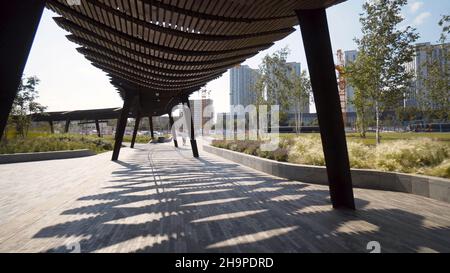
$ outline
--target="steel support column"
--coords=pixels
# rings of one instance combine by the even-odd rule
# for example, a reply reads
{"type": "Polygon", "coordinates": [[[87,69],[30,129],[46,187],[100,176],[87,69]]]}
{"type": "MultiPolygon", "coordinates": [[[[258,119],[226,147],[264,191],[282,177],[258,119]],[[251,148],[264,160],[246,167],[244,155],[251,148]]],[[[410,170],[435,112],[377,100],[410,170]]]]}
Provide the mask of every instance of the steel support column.
{"type": "Polygon", "coordinates": [[[153,116],[151,115],[149,115],[148,120],[149,118],[149,123],[151,136],[152,140],[154,138],[154,134],[153,121],[153,116]]]}
{"type": "Polygon", "coordinates": [[[134,148],[135,143],[137,134],[139,128],[141,117],[139,113],[138,113],[135,120],[135,124],[133,132],[133,134],[131,142],[130,148],[134,148]]]}
{"type": "Polygon", "coordinates": [[[227,130],[226,126],[227,127],[226,113],[223,113],[222,116],[222,123],[223,129],[222,127],[223,140],[227,140],[227,133],[226,128],[227,130]]]}
{"type": "Polygon", "coordinates": [[[331,45],[327,20],[325,9],[316,9],[314,10],[300,10],[296,11],[300,25],[308,66],[317,113],[327,170],[331,200],[334,208],[342,208],[355,209],[352,184],[344,126],[341,109],[331,45]]]}
{"type": "Polygon", "coordinates": [[[176,131],[174,127],[174,120],[171,112],[168,113],[169,117],[169,121],[171,129],[172,136],[174,144],[175,147],[178,148],[178,144],[177,139],[176,131]]]}
{"type": "Polygon", "coordinates": [[[49,123],[51,134],[54,134],[54,126],[53,121],[49,121],[49,123]]]}
{"type": "Polygon", "coordinates": [[[129,92],[127,91],[125,95],[123,106],[122,110],[121,111],[120,116],[117,122],[117,125],[115,137],[115,141],[113,153],[112,157],[112,161],[114,161],[118,160],[118,158],[120,151],[127,123],[127,121],[132,103],[135,95],[134,92],[129,92]]]}
{"type": "Polygon", "coordinates": [[[98,135],[99,139],[102,135],[101,134],[99,122],[98,120],[95,120],[95,124],[97,133],[97,137],[98,135]]]}
{"type": "Polygon", "coordinates": [[[195,133],[194,122],[193,116],[194,114],[190,105],[189,99],[186,95],[184,98],[183,96],[183,104],[186,104],[190,111],[190,131],[189,129],[190,135],[190,141],[193,154],[193,157],[198,158],[199,156],[197,144],[195,137],[195,133]]]}
{"type": "Polygon", "coordinates": [[[2,87],[0,93],[0,139],[2,138],[7,122],[22,76],[26,63],[45,5],[46,0],[31,0],[27,1],[7,1],[7,3],[1,3],[4,5],[0,10],[0,80],[2,87]]]}
{"type": "Polygon", "coordinates": [[[64,132],[67,133],[69,132],[70,124],[71,121],[70,120],[66,120],[65,127],[65,128],[64,132]]]}

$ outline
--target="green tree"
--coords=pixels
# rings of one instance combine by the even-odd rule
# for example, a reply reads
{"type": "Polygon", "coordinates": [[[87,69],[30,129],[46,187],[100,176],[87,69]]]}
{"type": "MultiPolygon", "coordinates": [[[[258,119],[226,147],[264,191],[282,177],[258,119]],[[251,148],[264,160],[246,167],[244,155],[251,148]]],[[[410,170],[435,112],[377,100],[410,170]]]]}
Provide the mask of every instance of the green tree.
{"type": "Polygon", "coordinates": [[[42,113],[47,108],[35,101],[38,97],[38,92],[36,88],[40,81],[36,76],[31,76],[33,77],[23,78],[19,86],[18,91],[13,104],[8,123],[14,126],[16,130],[16,134],[23,138],[27,135],[31,121],[31,115],[37,113],[42,113]]]}
{"type": "Polygon", "coordinates": [[[445,43],[447,40],[448,36],[450,33],[450,15],[443,15],[441,19],[438,24],[442,29],[440,40],[441,42],[445,43]]]}
{"type": "Polygon", "coordinates": [[[403,20],[401,13],[401,9],[407,4],[407,0],[379,0],[377,1],[368,1],[363,4],[364,14],[361,15],[360,21],[362,25],[362,37],[356,40],[359,51],[359,68],[362,70],[353,70],[350,74],[351,81],[355,82],[358,81],[366,84],[359,90],[372,101],[376,120],[376,143],[380,143],[381,114],[388,108],[394,108],[401,102],[413,76],[411,73],[406,70],[405,64],[413,60],[414,49],[413,44],[418,38],[414,28],[409,27],[403,28],[397,27],[403,20]]]}
{"type": "Polygon", "coordinates": [[[263,59],[261,64],[259,67],[259,73],[253,89],[256,93],[257,100],[257,104],[280,105],[280,120],[286,119],[290,104],[289,99],[290,90],[293,88],[292,82],[289,78],[289,67],[286,62],[290,50],[286,47],[277,51],[271,55],[266,55],[263,59]]]}
{"type": "Polygon", "coordinates": [[[372,76],[374,66],[370,66],[371,59],[364,53],[366,52],[361,52],[355,62],[348,64],[345,70],[345,77],[347,78],[348,82],[354,89],[354,94],[353,98],[350,102],[354,105],[357,115],[356,126],[358,132],[362,138],[366,138],[366,134],[371,111],[373,104],[370,99],[369,92],[365,91],[368,86],[373,86],[376,84],[372,81],[376,80],[372,76]]]}
{"type": "Polygon", "coordinates": [[[289,92],[289,99],[291,102],[292,107],[295,113],[295,126],[296,134],[300,132],[303,121],[303,114],[305,107],[309,104],[309,100],[311,92],[311,85],[309,77],[307,75],[306,71],[302,71],[300,75],[297,75],[293,69],[291,72],[291,88],[289,92]]]}

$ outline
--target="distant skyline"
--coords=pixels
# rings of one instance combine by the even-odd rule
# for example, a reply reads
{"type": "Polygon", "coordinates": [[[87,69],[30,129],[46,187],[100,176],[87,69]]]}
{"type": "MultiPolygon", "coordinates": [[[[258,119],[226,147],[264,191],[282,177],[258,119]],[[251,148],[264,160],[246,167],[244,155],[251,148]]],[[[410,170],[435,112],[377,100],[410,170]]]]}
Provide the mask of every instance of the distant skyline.
{"type": "MultiPolygon", "coordinates": [[[[89,61],[76,51],[77,45],[67,40],[65,36],[69,33],[58,27],[51,17],[59,16],[46,8],[41,20],[26,67],[24,72],[25,76],[36,76],[42,81],[38,87],[40,97],[38,101],[42,104],[48,106],[48,111],[93,109],[97,108],[122,107],[122,101],[114,87],[109,83],[109,79],[104,72],[92,66],[89,61]]],[[[361,26],[359,22],[359,15],[363,12],[362,8],[363,0],[350,0],[327,9],[328,20],[333,49],[333,53],[339,49],[348,50],[357,49],[353,38],[361,36],[361,26]]],[[[402,14],[405,19],[401,28],[409,25],[415,27],[420,35],[418,43],[425,42],[435,43],[439,39],[440,29],[438,22],[444,13],[450,11],[450,1],[433,0],[425,1],[409,1],[408,6],[403,9],[402,14]]],[[[300,32],[297,25],[296,31],[270,48],[247,60],[243,63],[253,68],[257,68],[264,56],[272,53],[286,46],[290,48],[289,62],[300,62],[303,69],[308,70],[300,32]]],[[[229,110],[229,71],[222,76],[222,77],[207,84],[206,88],[210,90],[216,112],[225,112],[229,110]]],[[[193,94],[190,98],[199,98],[199,94],[193,94]]],[[[316,109],[312,107],[312,113],[316,109]]]]}

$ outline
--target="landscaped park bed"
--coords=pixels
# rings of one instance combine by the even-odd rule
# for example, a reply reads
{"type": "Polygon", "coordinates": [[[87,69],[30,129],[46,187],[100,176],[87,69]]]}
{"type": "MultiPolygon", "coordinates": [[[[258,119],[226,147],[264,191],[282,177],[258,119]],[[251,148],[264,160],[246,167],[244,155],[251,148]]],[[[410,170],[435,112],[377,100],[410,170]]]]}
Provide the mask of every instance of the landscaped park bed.
{"type": "MultiPolygon", "coordinates": [[[[354,187],[359,188],[388,191],[401,192],[422,196],[441,201],[450,203],[450,179],[412,174],[362,169],[351,169],[352,183],[354,187]]],[[[268,174],[287,179],[305,183],[327,185],[328,179],[325,166],[317,166],[305,165],[281,162],[243,153],[215,147],[208,145],[204,145],[203,150],[234,162],[268,174]]]]}
{"type": "MultiPolygon", "coordinates": [[[[407,139],[385,141],[378,146],[367,144],[355,137],[354,138],[348,137],[347,139],[350,162],[352,168],[395,172],[427,175],[446,178],[450,178],[450,147],[449,142],[431,138],[423,137],[411,137],[407,139]]],[[[324,166],[325,164],[320,136],[316,134],[304,134],[300,135],[281,136],[277,150],[271,151],[263,151],[260,149],[261,141],[237,140],[213,140],[211,144],[215,147],[227,149],[234,151],[269,159],[298,164],[318,166],[324,166]]]]}
{"type": "MultiPolygon", "coordinates": [[[[29,131],[25,137],[18,136],[14,130],[8,130],[5,138],[0,143],[0,154],[34,153],[40,152],[69,151],[87,149],[95,153],[100,153],[110,151],[113,149],[115,139],[113,135],[104,135],[100,137],[96,135],[68,134],[60,134],[58,133],[52,134],[39,131],[29,131]]],[[[148,143],[152,141],[151,136],[143,135],[137,135],[134,143],[148,143]]],[[[166,140],[171,140],[171,135],[167,134],[155,137],[154,140],[158,142],[158,138],[163,138],[166,140]]],[[[131,142],[133,136],[129,135],[125,135],[122,142],[131,142]]]]}
{"type": "Polygon", "coordinates": [[[36,135],[30,134],[30,136],[25,138],[18,137],[10,138],[3,140],[0,144],[0,154],[34,153],[39,152],[64,151],[87,149],[96,153],[100,153],[112,150],[113,146],[113,141],[108,139],[92,136],[65,134],[42,134],[36,135]]]}

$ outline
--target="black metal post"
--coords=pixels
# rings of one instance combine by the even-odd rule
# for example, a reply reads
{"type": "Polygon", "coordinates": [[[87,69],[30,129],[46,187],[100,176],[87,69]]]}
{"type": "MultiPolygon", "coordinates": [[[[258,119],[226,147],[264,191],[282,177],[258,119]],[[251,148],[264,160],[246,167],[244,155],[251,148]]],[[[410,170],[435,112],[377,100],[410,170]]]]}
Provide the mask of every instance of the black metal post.
{"type": "Polygon", "coordinates": [[[153,116],[151,115],[149,115],[148,120],[149,118],[149,123],[151,136],[152,140],[154,138],[154,134],[153,121],[153,116]]]}
{"type": "Polygon", "coordinates": [[[115,143],[112,158],[113,162],[114,161],[118,160],[118,158],[120,151],[127,123],[127,121],[134,96],[134,93],[130,92],[126,92],[125,96],[124,101],[123,107],[121,111],[120,116],[117,122],[117,125],[115,137],[115,143]]]}
{"type": "Polygon", "coordinates": [[[223,129],[222,127],[223,131],[222,129],[223,139],[224,141],[227,140],[227,133],[226,129],[227,125],[226,117],[226,113],[223,113],[222,116],[222,121],[223,129]]]}
{"type": "Polygon", "coordinates": [[[68,133],[69,132],[70,124],[71,121],[70,120],[66,120],[65,127],[65,131],[63,132],[68,133]]]}
{"type": "Polygon", "coordinates": [[[174,120],[171,112],[168,113],[169,117],[169,121],[171,129],[172,136],[175,148],[178,148],[178,144],[177,139],[176,131],[174,127],[174,120]]]}
{"type": "Polygon", "coordinates": [[[195,137],[194,118],[193,116],[194,114],[190,105],[189,99],[186,95],[184,98],[183,96],[183,101],[189,109],[191,114],[190,115],[190,141],[193,154],[193,157],[198,158],[199,156],[197,144],[195,137]]]}
{"type": "Polygon", "coordinates": [[[130,148],[134,148],[136,138],[139,127],[141,116],[140,118],[140,114],[137,114],[135,121],[135,126],[133,132],[132,140],[131,143],[130,148]]]}
{"type": "Polygon", "coordinates": [[[53,121],[50,120],[49,123],[51,134],[54,134],[54,126],[53,121]]]}
{"type": "Polygon", "coordinates": [[[99,139],[102,135],[101,134],[99,122],[98,120],[95,120],[95,124],[97,133],[97,137],[98,135],[99,139]]]}
{"type": "Polygon", "coordinates": [[[351,175],[344,127],[335,71],[326,13],[325,9],[316,9],[312,10],[300,10],[296,11],[300,25],[312,86],[319,124],[329,183],[331,200],[334,208],[342,208],[355,209],[351,175]]]}
{"type": "Polygon", "coordinates": [[[26,63],[45,5],[46,0],[30,0],[28,1],[7,1],[0,10],[0,80],[2,84],[0,92],[0,139],[2,138],[7,122],[22,76],[26,63]]]}

